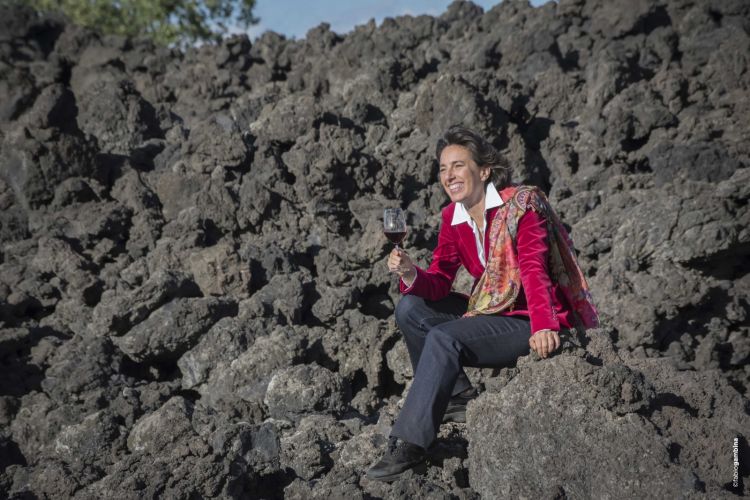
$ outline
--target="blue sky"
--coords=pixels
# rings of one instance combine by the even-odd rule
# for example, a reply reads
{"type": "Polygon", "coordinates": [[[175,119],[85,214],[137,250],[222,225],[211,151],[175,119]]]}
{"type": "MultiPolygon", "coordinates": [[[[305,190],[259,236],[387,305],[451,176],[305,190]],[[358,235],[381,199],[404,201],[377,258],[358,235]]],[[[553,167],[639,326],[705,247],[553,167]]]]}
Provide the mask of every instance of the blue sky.
{"type": "MultiPolygon", "coordinates": [[[[248,34],[252,40],[264,31],[271,30],[284,35],[289,38],[303,38],[308,30],[324,22],[329,22],[332,30],[342,34],[348,32],[356,25],[366,23],[373,17],[379,25],[385,17],[394,17],[402,15],[418,15],[422,14],[439,15],[445,11],[452,0],[277,0],[257,0],[254,14],[261,19],[260,24],[251,28],[248,34]]],[[[487,10],[502,0],[473,0],[473,2],[487,10]]],[[[532,5],[538,6],[546,2],[543,0],[531,0],[532,5]]]]}

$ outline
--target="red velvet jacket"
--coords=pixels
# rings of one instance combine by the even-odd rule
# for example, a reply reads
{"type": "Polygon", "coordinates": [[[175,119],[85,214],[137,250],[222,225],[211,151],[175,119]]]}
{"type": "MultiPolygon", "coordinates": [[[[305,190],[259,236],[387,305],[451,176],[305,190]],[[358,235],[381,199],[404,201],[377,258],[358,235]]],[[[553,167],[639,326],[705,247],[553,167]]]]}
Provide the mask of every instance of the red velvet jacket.
{"type": "MultiPolygon", "coordinates": [[[[561,327],[571,328],[573,315],[558,285],[551,283],[548,272],[548,245],[544,218],[530,209],[519,220],[516,244],[522,287],[512,310],[497,314],[504,315],[520,315],[530,318],[532,334],[544,329],[559,331],[561,327]]],[[[413,294],[429,300],[438,300],[448,295],[459,268],[462,264],[475,279],[474,286],[485,270],[477,254],[475,235],[468,223],[452,224],[455,202],[442,209],[442,221],[437,243],[429,269],[423,270],[417,266],[417,276],[409,288],[400,280],[401,294],[413,294]]],[[[488,223],[484,238],[485,261],[489,251],[489,224],[499,207],[488,209],[486,214],[488,223]]]]}

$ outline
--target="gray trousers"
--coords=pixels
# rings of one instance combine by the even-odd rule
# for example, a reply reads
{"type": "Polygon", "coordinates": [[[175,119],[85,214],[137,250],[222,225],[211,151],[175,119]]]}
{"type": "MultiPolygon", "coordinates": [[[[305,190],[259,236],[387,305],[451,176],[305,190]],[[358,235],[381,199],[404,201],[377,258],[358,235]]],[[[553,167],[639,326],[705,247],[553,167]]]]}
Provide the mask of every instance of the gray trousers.
{"type": "Polygon", "coordinates": [[[441,300],[432,302],[412,295],[403,296],[395,309],[396,322],[404,337],[414,371],[414,378],[403,407],[391,431],[391,435],[426,448],[434,441],[451,396],[470,388],[471,384],[462,367],[501,367],[512,366],[519,357],[529,353],[530,324],[527,318],[492,315],[461,318],[467,307],[467,300],[455,293],[441,300]]]}

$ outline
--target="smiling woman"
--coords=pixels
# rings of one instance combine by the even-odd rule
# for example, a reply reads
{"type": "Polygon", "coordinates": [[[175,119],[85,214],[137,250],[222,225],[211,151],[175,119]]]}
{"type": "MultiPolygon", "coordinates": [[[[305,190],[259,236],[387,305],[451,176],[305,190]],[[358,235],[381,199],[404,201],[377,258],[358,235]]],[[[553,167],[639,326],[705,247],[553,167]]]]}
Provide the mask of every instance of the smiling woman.
{"type": "Polygon", "coordinates": [[[451,421],[465,422],[466,405],[477,393],[463,370],[463,366],[496,367],[512,366],[518,358],[532,350],[545,359],[560,346],[560,333],[570,328],[588,328],[596,326],[598,318],[566,230],[538,187],[511,185],[507,161],[489,142],[468,128],[453,125],[437,143],[436,154],[440,169],[439,181],[452,202],[442,210],[442,223],[430,266],[426,271],[416,266],[404,250],[395,248],[388,258],[389,271],[399,274],[402,297],[396,308],[396,322],[404,337],[414,372],[413,382],[398,418],[392,429],[388,447],[383,457],[366,472],[370,479],[392,481],[423,461],[441,423],[451,421]],[[450,291],[458,269],[463,265],[476,280],[469,298],[450,291]]]}

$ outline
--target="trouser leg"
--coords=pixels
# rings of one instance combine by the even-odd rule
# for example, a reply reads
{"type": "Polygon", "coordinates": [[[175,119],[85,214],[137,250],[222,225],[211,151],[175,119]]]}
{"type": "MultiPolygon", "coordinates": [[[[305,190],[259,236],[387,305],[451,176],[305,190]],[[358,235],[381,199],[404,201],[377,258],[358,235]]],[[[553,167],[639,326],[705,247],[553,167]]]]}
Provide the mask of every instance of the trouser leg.
{"type": "Polygon", "coordinates": [[[463,366],[502,367],[514,365],[519,356],[529,353],[530,324],[526,319],[503,316],[480,316],[468,318],[463,318],[439,324],[431,329],[427,335],[411,387],[391,434],[426,448],[434,441],[456,381],[463,366]]]}
{"type": "MultiPolygon", "coordinates": [[[[427,335],[431,328],[440,324],[460,318],[466,311],[468,300],[459,294],[450,294],[445,298],[438,301],[428,301],[420,297],[409,295],[403,296],[398,303],[395,314],[397,324],[404,337],[413,370],[415,374],[427,335]]],[[[455,395],[472,387],[472,385],[465,373],[461,368],[451,395],[455,395]]]]}

